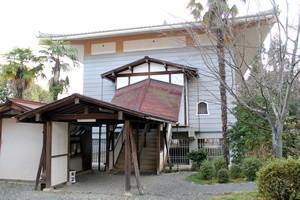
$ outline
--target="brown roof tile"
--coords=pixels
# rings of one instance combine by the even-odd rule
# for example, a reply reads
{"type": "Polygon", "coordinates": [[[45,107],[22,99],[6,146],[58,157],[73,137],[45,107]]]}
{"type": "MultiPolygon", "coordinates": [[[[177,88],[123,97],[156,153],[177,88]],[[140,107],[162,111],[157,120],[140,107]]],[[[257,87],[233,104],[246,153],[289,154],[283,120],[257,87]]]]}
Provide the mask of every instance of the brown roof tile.
{"type": "Polygon", "coordinates": [[[117,90],[113,99],[112,103],[126,107],[144,112],[155,115],[174,120],[178,120],[179,111],[180,107],[182,92],[182,86],[172,84],[151,79],[147,79],[147,80],[139,82],[123,88],[117,90]]]}

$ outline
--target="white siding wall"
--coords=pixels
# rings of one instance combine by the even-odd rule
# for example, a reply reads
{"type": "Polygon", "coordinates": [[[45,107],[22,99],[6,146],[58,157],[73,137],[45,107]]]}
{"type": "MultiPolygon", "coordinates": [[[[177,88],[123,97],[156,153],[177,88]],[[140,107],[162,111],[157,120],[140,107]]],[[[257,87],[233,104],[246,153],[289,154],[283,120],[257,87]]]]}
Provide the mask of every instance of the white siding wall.
{"type": "MultiPolygon", "coordinates": [[[[152,50],[120,53],[114,54],[94,55],[85,57],[84,78],[84,85],[83,94],[89,96],[96,98],[101,99],[102,95],[102,82],[100,75],[103,73],[140,59],[146,56],[189,66],[199,68],[200,77],[198,81],[199,88],[197,90],[197,81],[192,78],[188,80],[188,94],[189,106],[188,111],[189,127],[198,129],[199,127],[198,122],[200,121],[201,132],[221,132],[221,117],[220,104],[216,97],[219,98],[219,82],[210,76],[202,59],[198,50],[191,48],[176,48],[174,49],[170,49],[152,50]],[[199,100],[207,102],[209,106],[209,115],[196,115],[196,107],[199,100]]],[[[103,100],[110,102],[115,92],[115,87],[113,83],[103,79],[103,100]]],[[[213,62],[217,63],[217,55],[212,53],[210,56],[213,62]]],[[[234,100],[228,93],[227,96],[228,102],[229,104],[234,100]]],[[[229,122],[235,119],[229,113],[229,122]]],[[[231,71],[227,71],[228,76],[231,75],[231,71]]]]}
{"type": "Polygon", "coordinates": [[[3,143],[1,148],[0,161],[0,179],[19,180],[31,181],[35,180],[40,158],[41,154],[42,147],[43,131],[43,125],[39,124],[17,123],[12,123],[11,117],[6,119],[3,119],[2,136],[3,143]]]}

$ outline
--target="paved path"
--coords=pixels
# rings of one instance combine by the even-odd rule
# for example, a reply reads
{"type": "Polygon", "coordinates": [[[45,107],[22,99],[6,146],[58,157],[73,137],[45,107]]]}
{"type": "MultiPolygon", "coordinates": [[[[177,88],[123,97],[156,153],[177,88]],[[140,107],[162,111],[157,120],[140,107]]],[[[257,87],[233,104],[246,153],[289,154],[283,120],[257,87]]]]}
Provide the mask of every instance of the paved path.
{"type": "MultiPolygon", "coordinates": [[[[0,199],[41,199],[39,198],[48,199],[163,199],[170,199],[179,200],[190,199],[188,200],[197,199],[206,199],[219,194],[237,192],[245,192],[257,190],[257,186],[253,182],[249,183],[206,185],[200,185],[184,181],[185,178],[194,172],[188,172],[164,174],[158,176],[154,175],[141,175],[141,182],[144,189],[144,195],[140,196],[136,188],[131,189],[132,196],[124,196],[125,190],[125,179],[124,174],[113,175],[105,173],[94,172],[94,173],[76,176],[76,183],[71,185],[66,185],[56,188],[56,190],[52,192],[33,191],[33,185],[25,184],[16,184],[0,183],[0,199]]],[[[131,181],[131,185],[136,185],[135,178],[132,174],[131,181]]]]}

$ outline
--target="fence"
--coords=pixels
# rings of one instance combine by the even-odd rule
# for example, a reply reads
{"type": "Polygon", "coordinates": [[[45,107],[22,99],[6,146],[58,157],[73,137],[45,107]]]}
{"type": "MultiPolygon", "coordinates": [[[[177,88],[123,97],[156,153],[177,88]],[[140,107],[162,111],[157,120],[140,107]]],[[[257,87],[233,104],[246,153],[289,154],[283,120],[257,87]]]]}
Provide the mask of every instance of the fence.
{"type": "Polygon", "coordinates": [[[189,159],[187,158],[187,154],[189,151],[189,140],[187,139],[172,139],[171,141],[170,148],[169,152],[170,152],[171,163],[174,164],[181,164],[188,165],[189,163],[189,159]]]}
{"type": "MultiPolygon", "coordinates": [[[[93,139],[92,142],[93,153],[92,156],[92,162],[97,162],[98,164],[99,154],[99,139],[93,139]]],[[[106,139],[102,139],[100,140],[101,142],[100,159],[101,164],[106,162],[106,139]]]]}
{"type": "Polygon", "coordinates": [[[198,148],[205,149],[208,153],[208,160],[215,160],[215,159],[223,157],[222,153],[222,149],[223,141],[222,139],[217,139],[213,138],[215,139],[199,139],[198,142],[198,148]]]}

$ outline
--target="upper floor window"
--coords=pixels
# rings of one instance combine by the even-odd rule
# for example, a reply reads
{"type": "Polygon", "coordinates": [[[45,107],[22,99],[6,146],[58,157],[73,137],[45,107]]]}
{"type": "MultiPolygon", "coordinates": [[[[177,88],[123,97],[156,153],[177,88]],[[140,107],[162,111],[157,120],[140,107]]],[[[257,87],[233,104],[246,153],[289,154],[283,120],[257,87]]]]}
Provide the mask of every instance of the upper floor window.
{"type": "Polygon", "coordinates": [[[203,114],[208,114],[208,107],[207,103],[203,102],[199,102],[197,108],[197,113],[198,115],[203,114]]]}

